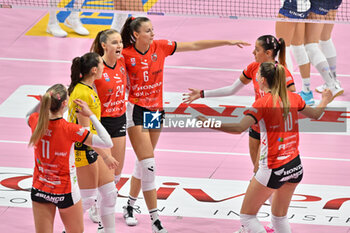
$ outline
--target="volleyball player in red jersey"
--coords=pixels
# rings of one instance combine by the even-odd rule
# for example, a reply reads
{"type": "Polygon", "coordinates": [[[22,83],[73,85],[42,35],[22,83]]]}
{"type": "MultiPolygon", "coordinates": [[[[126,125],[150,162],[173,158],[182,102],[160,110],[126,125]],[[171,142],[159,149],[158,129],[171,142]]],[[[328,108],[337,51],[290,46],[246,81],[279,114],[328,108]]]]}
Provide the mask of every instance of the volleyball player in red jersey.
{"type": "MultiPolygon", "coordinates": [[[[327,88],[322,94],[322,99],[320,103],[315,109],[305,104],[305,102],[298,94],[287,91],[286,86],[285,70],[282,65],[271,63],[261,63],[257,79],[261,90],[267,94],[256,100],[250,109],[245,114],[247,115],[238,123],[230,123],[222,124],[218,130],[231,133],[240,133],[244,131],[254,124],[258,122],[261,132],[261,146],[259,156],[259,167],[248,187],[244,198],[240,213],[240,219],[243,227],[237,232],[250,232],[259,233],[266,232],[263,226],[261,225],[256,216],[260,208],[269,197],[273,194],[273,198],[271,206],[272,215],[271,220],[273,227],[276,233],[292,233],[288,222],[287,213],[292,196],[296,187],[301,180],[303,175],[303,168],[300,159],[298,147],[299,143],[298,114],[299,110],[304,115],[311,118],[318,119],[322,114],[328,103],[332,101],[332,92],[327,88]]],[[[207,121],[205,117],[201,116],[197,118],[202,121],[207,121]]]]}
{"type": "MultiPolygon", "coordinates": [[[[286,67],[285,58],[285,44],[283,39],[281,38],[277,40],[273,35],[263,35],[258,38],[255,44],[255,49],[252,51],[256,61],[248,65],[237,80],[232,85],[212,90],[202,90],[190,88],[190,93],[184,95],[184,102],[189,103],[199,98],[215,97],[219,97],[233,95],[245,85],[248,85],[252,80],[253,82],[255,94],[255,100],[261,98],[265,93],[261,91],[257,79],[257,74],[261,63],[266,62],[278,63],[275,59],[278,53],[278,62],[285,67],[286,79],[286,84],[289,91],[295,92],[296,89],[292,75],[286,67]]],[[[254,165],[254,172],[256,172],[258,165],[258,160],[257,160],[260,143],[260,131],[258,125],[253,125],[249,130],[249,148],[251,159],[254,165]]]]}
{"type": "MultiPolygon", "coordinates": [[[[125,95],[127,83],[125,64],[122,54],[123,45],[120,34],[115,29],[109,29],[98,32],[90,50],[102,56],[104,66],[102,76],[102,78],[94,81],[95,88],[101,102],[101,122],[108,132],[111,137],[113,142],[113,146],[111,149],[112,156],[119,162],[119,166],[114,170],[114,180],[116,184],[119,182],[124,162],[126,142],[126,104],[125,95]]],[[[95,205],[89,210],[89,215],[92,221],[98,222],[97,209],[95,205]]]]}
{"type": "Polygon", "coordinates": [[[92,134],[81,126],[73,123],[70,123],[63,119],[63,114],[66,110],[68,102],[67,88],[60,84],[56,84],[49,88],[46,93],[42,96],[39,108],[39,104],[27,114],[27,120],[32,132],[29,144],[35,147],[35,164],[31,194],[33,214],[37,233],[48,233],[53,232],[53,226],[56,209],[58,207],[61,218],[67,233],[80,233],[84,231],[83,222],[83,214],[81,198],[79,188],[77,183],[76,170],[74,163],[74,142],[78,142],[97,147],[104,148],[112,147],[112,142],[107,132],[89,108],[86,103],[78,99],[74,101],[80,108],[79,113],[90,118],[97,131],[97,135],[92,134]]]}
{"type": "Polygon", "coordinates": [[[121,33],[124,46],[123,54],[130,83],[127,110],[127,120],[128,134],[137,158],[131,180],[130,196],[128,202],[127,210],[132,214],[132,207],[135,202],[141,187],[144,195],[145,199],[152,221],[152,228],[153,232],[167,232],[158,218],[156,185],[155,184],[155,175],[156,167],[154,157],[154,150],[160,135],[160,129],[143,129],[143,115],[151,110],[156,112],[154,116],[164,118],[163,101],[163,82],[164,62],[166,57],[176,52],[194,51],[221,46],[230,45],[236,45],[240,47],[250,44],[242,41],[226,40],[207,40],[191,42],[178,42],[167,40],[154,40],[154,33],[151,21],[146,17],[129,17],[125,23],[121,33]]]}

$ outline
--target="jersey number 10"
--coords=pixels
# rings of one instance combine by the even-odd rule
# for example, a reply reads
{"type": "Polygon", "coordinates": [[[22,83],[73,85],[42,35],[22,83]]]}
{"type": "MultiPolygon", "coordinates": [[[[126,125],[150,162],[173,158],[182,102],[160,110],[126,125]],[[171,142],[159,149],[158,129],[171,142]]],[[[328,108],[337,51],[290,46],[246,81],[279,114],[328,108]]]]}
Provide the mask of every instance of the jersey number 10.
{"type": "Polygon", "coordinates": [[[287,118],[285,120],[285,131],[292,131],[293,127],[293,123],[292,114],[293,113],[289,112],[287,118]]]}

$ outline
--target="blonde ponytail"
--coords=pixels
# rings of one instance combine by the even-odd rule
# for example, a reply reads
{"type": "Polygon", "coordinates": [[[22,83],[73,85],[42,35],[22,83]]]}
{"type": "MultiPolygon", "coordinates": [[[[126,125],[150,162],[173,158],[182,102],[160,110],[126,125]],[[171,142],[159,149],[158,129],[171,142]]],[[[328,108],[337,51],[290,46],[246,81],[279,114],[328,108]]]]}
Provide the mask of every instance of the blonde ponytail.
{"type": "Polygon", "coordinates": [[[286,81],[285,70],[283,66],[279,64],[275,64],[270,62],[265,62],[260,65],[260,73],[262,77],[264,77],[267,81],[268,85],[271,90],[271,93],[273,97],[274,105],[277,106],[277,103],[280,102],[280,104],[283,108],[283,115],[284,119],[286,119],[290,110],[290,104],[287,93],[286,81]]]}
{"type": "Polygon", "coordinates": [[[271,93],[274,97],[275,101],[275,103],[277,103],[277,99],[280,99],[282,103],[283,109],[283,115],[284,119],[286,119],[288,115],[290,109],[290,105],[287,93],[286,81],[285,70],[283,66],[278,64],[277,64],[275,68],[275,73],[274,77],[275,81],[275,85],[271,88],[271,93]]]}
{"type": "Polygon", "coordinates": [[[49,122],[49,117],[50,111],[55,114],[61,108],[62,104],[63,101],[67,99],[67,90],[64,85],[60,84],[55,84],[47,90],[47,92],[42,96],[40,105],[39,116],[37,124],[35,129],[31,137],[29,142],[29,146],[33,146],[37,144],[40,139],[44,136],[48,128],[49,122]]]}
{"type": "Polygon", "coordinates": [[[43,137],[48,127],[49,121],[49,114],[51,103],[51,97],[50,93],[47,92],[42,96],[41,101],[39,113],[39,117],[37,125],[30,139],[29,144],[31,146],[33,146],[37,144],[39,140],[43,137]]]}

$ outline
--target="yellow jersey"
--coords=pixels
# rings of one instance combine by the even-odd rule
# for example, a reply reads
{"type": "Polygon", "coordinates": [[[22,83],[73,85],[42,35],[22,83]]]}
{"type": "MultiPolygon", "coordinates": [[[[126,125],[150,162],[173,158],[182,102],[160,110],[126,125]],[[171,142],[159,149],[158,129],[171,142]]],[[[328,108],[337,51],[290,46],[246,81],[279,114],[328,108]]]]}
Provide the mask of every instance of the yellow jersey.
{"type": "MultiPolygon", "coordinates": [[[[85,84],[79,82],[74,88],[70,96],[68,104],[68,121],[74,123],[79,124],[76,114],[77,105],[72,101],[76,99],[80,99],[86,102],[91,110],[96,116],[99,120],[101,115],[101,106],[100,101],[96,93],[93,88],[85,84]]],[[[97,159],[98,154],[90,147],[86,145],[79,142],[75,142],[75,147],[74,145],[75,153],[75,163],[76,167],[82,167],[94,163],[97,159]]],[[[96,130],[91,121],[90,122],[90,133],[97,134],[96,130]]]]}
{"type": "MultiPolygon", "coordinates": [[[[80,99],[86,102],[91,110],[96,116],[100,121],[101,113],[101,104],[97,94],[92,87],[89,86],[85,84],[79,82],[74,88],[71,94],[70,95],[68,106],[68,121],[74,123],[79,124],[78,120],[76,116],[76,110],[77,106],[73,101],[73,100],[78,99],[80,99]]],[[[90,132],[96,134],[98,134],[97,133],[91,121],[90,122],[90,132]]]]}

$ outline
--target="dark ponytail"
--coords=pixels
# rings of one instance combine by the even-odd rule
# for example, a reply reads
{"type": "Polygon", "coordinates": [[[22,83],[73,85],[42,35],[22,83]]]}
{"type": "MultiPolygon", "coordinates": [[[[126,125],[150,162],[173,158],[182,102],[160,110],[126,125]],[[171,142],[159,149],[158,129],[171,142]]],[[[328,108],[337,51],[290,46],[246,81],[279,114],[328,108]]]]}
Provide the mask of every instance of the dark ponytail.
{"type": "Polygon", "coordinates": [[[274,60],[278,53],[279,55],[278,59],[280,64],[284,66],[286,65],[285,59],[286,51],[285,45],[285,41],[281,38],[278,40],[272,35],[263,35],[258,38],[258,42],[259,41],[261,46],[267,51],[268,50],[272,50],[272,56],[274,60]]]}
{"type": "Polygon", "coordinates": [[[98,67],[99,61],[100,63],[99,58],[100,56],[96,53],[95,53],[89,52],[91,53],[87,53],[81,57],[77,57],[73,59],[71,67],[71,82],[69,87],[68,90],[69,95],[71,94],[74,88],[79,81],[83,80],[85,76],[89,74],[91,69],[94,67],[98,67]]]}
{"type": "Polygon", "coordinates": [[[134,31],[139,32],[140,27],[143,22],[146,22],[151,21],[146,17],[139,17],[135,18],[133,17],[129,17],[126,21],[122,29],[121,34],[122,39],[123,43],[123,47],[126,48],[134,44],[136,40],[135,39],[133,33],[134,31]]]}
{"type": "Polygon", "coordinates": [[[285,42],[283,38],[279,38],[279,42],[280,48],[278,60],[279,60],[279,64],[283,65],[281,66],[286,66],[286,47],[285,42]]]}

